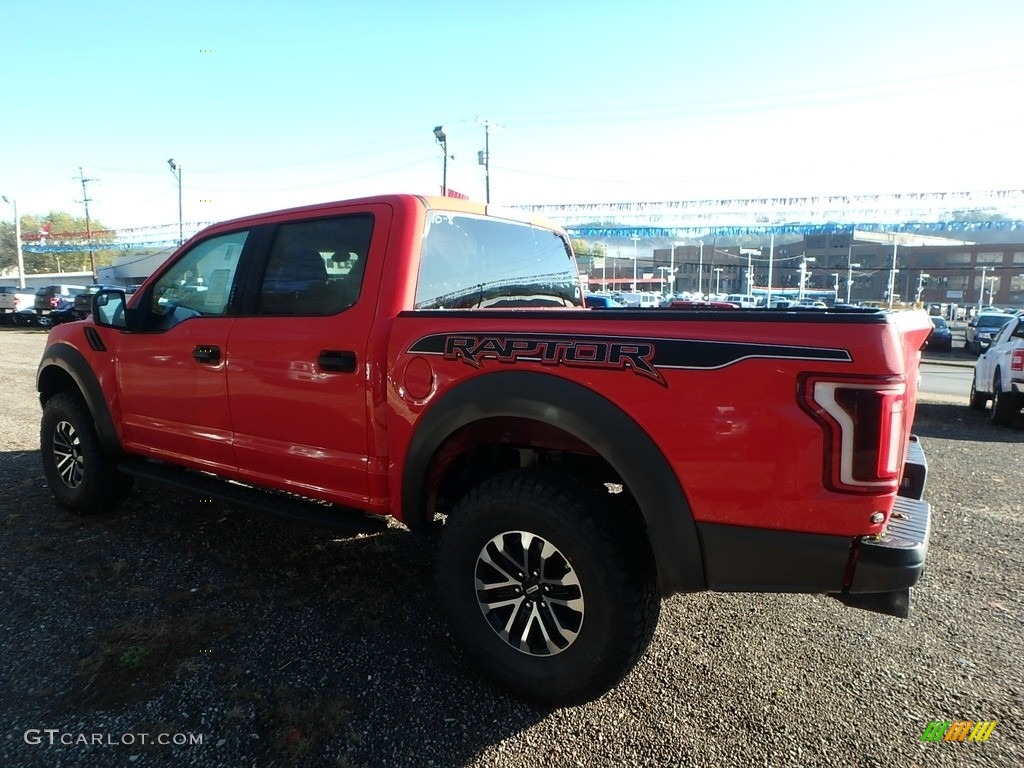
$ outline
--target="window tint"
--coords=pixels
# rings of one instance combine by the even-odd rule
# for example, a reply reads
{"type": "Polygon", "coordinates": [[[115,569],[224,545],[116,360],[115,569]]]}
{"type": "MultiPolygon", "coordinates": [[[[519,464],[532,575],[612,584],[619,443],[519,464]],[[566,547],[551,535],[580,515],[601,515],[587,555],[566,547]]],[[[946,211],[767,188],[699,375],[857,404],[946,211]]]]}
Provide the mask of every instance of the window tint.
{"type": "Polygon", "coordinates": [[[165,320],[163,327],[191,316],[202,315],[226,315],[239,260],[249,231],[240,231],[207,239],[192,248],[163,274],[154,287],[151,302],[153,312],[165,320]]]}
{"type": "Polygon", "coordinates": [[[373,215],[361,214],[280,225],[277,230],[260,289],[258,313],[275,315],[332,315],[354,305],[359,296],[373,227],[373,215]]]}
{"type": "Polygon", "coordinates": [[[419,309],[485,307],[497,308],[537,306],[583,306],[575,263],[566,241],[555,232],[521,223],[468,215],[436,212],[431,216],[424,235],[415,306],[419,309]]]}

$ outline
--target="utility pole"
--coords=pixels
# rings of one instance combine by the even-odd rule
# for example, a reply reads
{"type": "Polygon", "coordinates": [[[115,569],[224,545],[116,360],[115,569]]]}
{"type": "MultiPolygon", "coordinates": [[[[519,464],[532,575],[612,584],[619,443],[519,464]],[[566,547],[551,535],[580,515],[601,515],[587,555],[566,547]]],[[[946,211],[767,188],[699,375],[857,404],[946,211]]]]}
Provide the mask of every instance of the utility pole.
{"type": "Polygon", "coordinates": [[[491,127],[501,128],[501,126],[488,120],[482,120],[478,118],[477,121],[483,125],[485,129],[485,146],[484,150],[478,152],[478,164],[485,166],[485,202],[489,204],[490,200],[489,163],[490,158],[489,149],[489,132],[491,127]]]}
{"type": "Polygon", "coordinates": [[[182,169],[181,165],[171,158],[167,162],[172,173],[176,178],[178,186],[178,201],[179,223],[179,238],[178,242],[179,248],[183,243],[183,219],[182,196],[182,184],[181,179],[182,169]]]}
{"type": "Polygon", "coordinates": [[[632,235],[630,239],[632,240],[634,245],[633,260],[633,280],[631,288],[631,292],[637,292],[637,244],[640,238],[638,235],[632,235]]]}
{"type": "Polygon", "coordinates": [[[442,197],[447,197],[447,161],[448,157],[447,146],[447,136],[443,125],[438,125],[433,130],[436,140],[441,146],[443,153],[442,197]]]}
{"type": "Polygon", "coordinates": [[[84,204],[86,224],[87,245],[90,259],[90,266],[94,282],[98,281],[98,276],[94,252],[91,241],[91,229],[89,209],[89,203],[92,199],[88,197],[87,188],[87,183],[96,180],[85,178],[83,169],[80,165],[79,170],[79,177],[76,178],[81,182],[83,193],[83,198],[80,202],[84,204]]]}

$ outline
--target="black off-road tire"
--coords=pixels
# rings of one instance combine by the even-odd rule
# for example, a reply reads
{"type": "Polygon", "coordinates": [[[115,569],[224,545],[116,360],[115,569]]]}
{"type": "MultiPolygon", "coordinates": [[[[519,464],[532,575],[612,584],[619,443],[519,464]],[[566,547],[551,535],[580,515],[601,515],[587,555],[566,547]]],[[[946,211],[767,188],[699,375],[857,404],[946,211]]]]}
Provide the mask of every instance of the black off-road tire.
{"type": "Polygon", "coordinates": [[[971,388],[969,398],[969,406],[972,410],[979,411],[984,411],[986,407],[989,397],[984,393],[979,393],[976,388],[976,384],[972,377],[971,388]]]}
{"type": "Polygon", "coordinates": [[[114,510],[126,499],[133,485],[133,478],[118,471],[112,461],[102,450],[89,410],[76,392],[61,392],[50,399],[44,404],[40,435],[41,455],[44,471],[52,493],[59,504],[71,513],[84,516],[114,510]]]}
{"type": "Polygon", "coordinates": [[[993,425],[1006,426],[1011,424],[1019,407],[1014,393],[1001,391],[1001,375],[998,369],[995,373],[993,384],[992,405],[990,416],[990,420],[993,425]]]}
{"type": "Polygon", "coordinates": [[[517,470],[487,480],[467,494],[449,515],[440,537],[437,568],[438,591],[453,635],[469,656],[489,677],[523,697],[551,704],[573,704],[593,699],[613,687],[632,667],[650,644],[661,608],[653,557],[640,516],[598,492],[589,491],[561,477],[531,470],[517,470]]]}

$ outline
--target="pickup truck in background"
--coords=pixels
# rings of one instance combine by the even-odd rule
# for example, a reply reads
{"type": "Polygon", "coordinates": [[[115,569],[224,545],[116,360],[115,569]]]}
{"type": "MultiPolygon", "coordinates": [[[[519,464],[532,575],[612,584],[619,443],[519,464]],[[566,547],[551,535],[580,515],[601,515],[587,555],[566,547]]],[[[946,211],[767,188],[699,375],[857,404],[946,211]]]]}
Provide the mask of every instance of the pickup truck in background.
{"type": "Polygon", "coordinates": [[[5,320],[16,322],[15,314],[34,308],[35,294],[31,289],[12,286],[0,286],[0,316],[5,320]]]}
{"type": "Polygon", "coordinates": [[[268,213],[213,225],[184,244],[129,300],[117,289],[96,292],[90,318],[53,328],[38,369],[42,457],[47,480],[58,503],[79,515],[110,510],[129,493],[134,476],[356,532],[380,531],[389,516],[415,533],[436,533],[439,599],[454,637],[485,673],[521,695],[557,704],[599,696],[629,671],[653,637],[663,595],[704,590],[828,593],[853,606],[906,617],[911,589],[924,567],[930,527],[924,452],[912,433],[920,349],[932,326],[924,312],[732,310],[586,310],[569,241],[562,229],[495,208],[457,199],[388,195],[268,213]]]}
{"type": "Polygon", "coordinates": [[[1008,315],[1004,325],[975,363],[969,402],[972,409],[983,411],[990,400],[992,404],[990,415],[992,423],[998,425],[1009,425],[1024,406],[1024,315],[1008,315]]]}

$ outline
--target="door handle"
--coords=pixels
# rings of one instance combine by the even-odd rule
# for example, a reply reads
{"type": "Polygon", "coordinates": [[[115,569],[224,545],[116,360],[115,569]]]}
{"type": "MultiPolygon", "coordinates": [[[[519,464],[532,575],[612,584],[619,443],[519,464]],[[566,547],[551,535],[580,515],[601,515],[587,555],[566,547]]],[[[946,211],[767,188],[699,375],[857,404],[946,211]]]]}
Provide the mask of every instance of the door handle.
{"type": "Polygon", "coordinates": [[[197,345],[194,349],[192,355],[195,360],[201,363],[216,363],[220,361],[220,350],[218,346],[214,345],[197,345]]]}
{"type": "Polygon", "coordinates": [[[356,368],[356,357],[355,353],[351,351],[335,350],[322,350],[319,355],[317,362],[318,366],[324,371],[331,372],[355,372],[356,368]]]}

